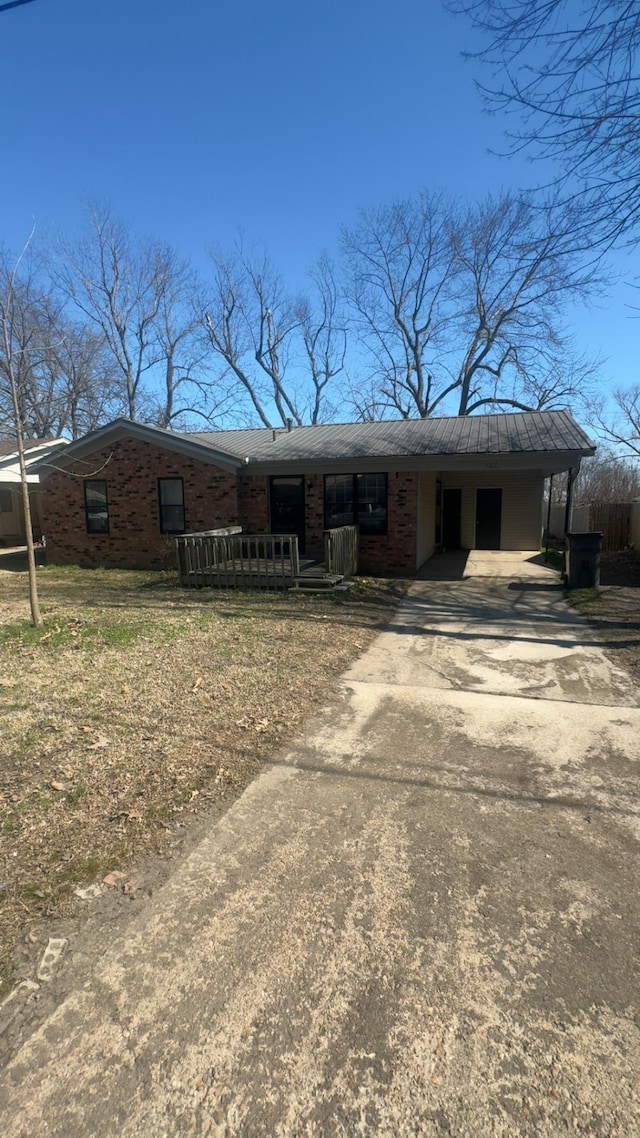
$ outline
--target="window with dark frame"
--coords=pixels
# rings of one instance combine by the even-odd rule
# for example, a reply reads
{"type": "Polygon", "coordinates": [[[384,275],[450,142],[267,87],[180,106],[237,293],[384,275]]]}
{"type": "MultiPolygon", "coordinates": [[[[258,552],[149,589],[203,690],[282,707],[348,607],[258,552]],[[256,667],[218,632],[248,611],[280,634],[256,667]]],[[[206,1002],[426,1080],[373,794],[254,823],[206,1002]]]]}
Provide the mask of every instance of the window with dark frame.
{"type": "Polygon", "coordinates": [[[179,534],[185,532],[184,488],[182,477],[176,478],[162,478],[158,480],[159,509],[160,517],[160,531],[165,534],[179,534]]]}
{"type": "Polygon", "coordinates": [[[359,525],[361,535],[381,535],[387,533],[387,473],[374,473],[371,474],[325,475],[325,528],[329,529],[347,525],[359,525]]]}
{"type": "Polygon", "coordinates": [[[13,513],[13,504],[11,491],[7,489],[0,489],[0,513],[13,513]]]}
{"type": "Polygon", "coordinates": [[[84,485],[85,509],[87,534],[109,534],[109,514],[107,492],[107,482],[103,480],[85,480],[84,485]]]}

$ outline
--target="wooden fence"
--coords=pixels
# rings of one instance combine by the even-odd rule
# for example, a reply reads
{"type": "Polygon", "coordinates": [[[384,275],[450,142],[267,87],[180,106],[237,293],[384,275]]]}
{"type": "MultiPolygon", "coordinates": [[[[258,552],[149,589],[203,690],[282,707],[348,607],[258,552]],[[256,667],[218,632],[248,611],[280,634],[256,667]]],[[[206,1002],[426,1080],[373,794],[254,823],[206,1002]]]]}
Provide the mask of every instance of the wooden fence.
{"type": "Polygon", "coordinates": [[[358,569],[359,541],[359,531],[357,526],[344,526],[324,531],[325,568],[328,573],[341,575],[348,578],[357,573],[358,569]]]}
{"type": "MultiPolygon", "coordinates": [[[[590,531],[603,533],[602,549],[609,551],[623,550],[632,544],[638,546],[636,531],[638,527],[633,523],[638,511],[639,503],[608,503],[594,502],[573,507],[571,526],[572,532],[590,531]]],[[[562,538],[564,531],[565,505],[551,506],[550,533],[553,537],[562,538]]]]}
{"type": "Polygon", "coordinates": [[[212,531],[208,533],[176,536],[178,568],[181,586],[198,588],[207,587],[261,589],[286,588],[292,585],[300,570],[297,535],[281,535],[271,534],[254,536],[231,532],[212,531]]]}
{"type": "Polygon", "coordinates": [[[623,550],[632,543],[632,503],[594,503],[589,504],[589,530],[603,532],[602,549],[609,551],[623,550]]]}

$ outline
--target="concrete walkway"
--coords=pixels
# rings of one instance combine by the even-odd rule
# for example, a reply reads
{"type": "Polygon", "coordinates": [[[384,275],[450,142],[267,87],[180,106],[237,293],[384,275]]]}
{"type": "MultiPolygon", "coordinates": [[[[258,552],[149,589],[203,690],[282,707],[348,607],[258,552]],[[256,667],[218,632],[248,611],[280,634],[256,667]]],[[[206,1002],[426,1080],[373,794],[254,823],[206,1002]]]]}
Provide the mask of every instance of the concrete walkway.
{"type": "Polygon", "coordinates": [[[311,725],[306,736],[266,770],[156,895],[135,925],[94,964],[91,982],[75,990],[23,1047],[6,1071],[0,1103],[3,1135],[74,1138],[260,1135],[287,1138],[358,1135],[511,1138],[572,1133],[624,1138],[640,1132],[640,1033],[632,1011],[637,1002],[638,764],[640,753],[638,695],[627,676],[610,665],[587,626],[568,610],[549,570],[505,561],[480,559],[468,579],[417,583],[391,626],[344,676],[341,698],[311,725]]]}

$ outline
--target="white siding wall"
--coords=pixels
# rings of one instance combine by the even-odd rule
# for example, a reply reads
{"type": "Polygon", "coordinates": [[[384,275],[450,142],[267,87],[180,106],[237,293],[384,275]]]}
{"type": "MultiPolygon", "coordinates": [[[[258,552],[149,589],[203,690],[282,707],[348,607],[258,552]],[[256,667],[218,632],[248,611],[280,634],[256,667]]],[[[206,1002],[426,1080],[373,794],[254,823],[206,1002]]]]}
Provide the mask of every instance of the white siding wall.
{"type": "Polygon", "coordinates": [[[531,550],[540,548],[542,525],[542,511],[544,480],[543,476],[527,471],[507,473],[503,471],[479,471],[461,475],[450,472],[442,474],[443,488],[458,488],[462,490],[461,544],[463,548],[475,548],[476,488],[502,488],[501,548],[505,550],[531,550]]]}
{"type": "Polygon", "coordinates": [[[0,483],[3,493],[2,497],[3,503],[12,506],[9,511],[0,511],[0,539],[10,539],[14,542],[17,538],[20,544],[24,536],[24,527],[22,513],[21,489],[19,484],[0,483]]]}
{"type": "Polygon", "coordinates": [[[436,475],[426,472],[419,473],[418,494],[416,566],[418,568],[433,554],[435,546],[435,521],[436,475]]]}

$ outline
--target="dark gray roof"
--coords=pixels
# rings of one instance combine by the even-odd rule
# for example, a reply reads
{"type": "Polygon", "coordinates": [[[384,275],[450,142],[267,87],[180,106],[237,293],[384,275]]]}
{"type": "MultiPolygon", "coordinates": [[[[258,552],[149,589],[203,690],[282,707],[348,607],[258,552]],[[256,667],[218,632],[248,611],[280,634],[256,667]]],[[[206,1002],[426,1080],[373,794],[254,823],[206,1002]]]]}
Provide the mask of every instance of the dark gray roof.
{"type": "Polygon", "coordinates": [[[189,433],[187,437],[218,450],[252,462],[298,462],[410,456],[534,453],[547,453],[573,451],[592,452],[594,445],[567,411],[536,412],[392,421],[373,423],[339,424],[271,430],[267,429],[189,433]]]}

